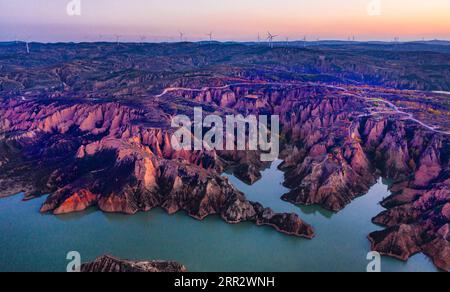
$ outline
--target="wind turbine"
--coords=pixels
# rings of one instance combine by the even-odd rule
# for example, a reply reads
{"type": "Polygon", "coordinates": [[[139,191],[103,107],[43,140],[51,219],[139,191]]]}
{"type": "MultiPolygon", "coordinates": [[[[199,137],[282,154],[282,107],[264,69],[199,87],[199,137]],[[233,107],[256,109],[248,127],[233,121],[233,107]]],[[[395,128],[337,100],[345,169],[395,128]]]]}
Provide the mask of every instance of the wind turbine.
{"type": "Polygon", "coordinates": [[[257,36],[258,41],[258,45],[261,41],[261,37],[259,33],[258,34],[258,38],[257,36]]]}
{"type": "Polygon", "coordinates": [[[304,47],[306,47],[307,38],[308,37],[304,36],[303,41],[304,47]]]}
{"type": "Polygon", "coordinates": [[[142,46],[144,44],[146,40],[146,36],[142,36],[140,37],[141,43],[142,46]]]}
{"type": "Polygon", "coordinates": [[[24,42],[25,42],[26,52],[28,54],[30,54],[30,40],[29,42],[30,37],[28,36],[26,36],[24,42]]]}
{"type": "Polygon", "coordinates": [[[211,32],[205,35],[209,36],[209,39],[211,43],[213,39],[213,32],[211,32]]]}
{"type": "Polygon", "coordinates": [[[267,39],[269,42],[270,47],[273,48],[273,41],[275,37],[276,39],[277,35],[273,35],[269,32],[266,34],[268,34],[268,38],[267,39]]]}
{"type": "Polygon", "coordinates": [[[119,35],[115,35],[116,39],[116,42],[119,47],[120,44],[120,40],[121,36],[119,35]]]}
{"type": "Polygon", "coordinates": [[[180,31],[178,31],[178,33],[180,36],[180,42],[184,42],[184,32],[180,31]]]}

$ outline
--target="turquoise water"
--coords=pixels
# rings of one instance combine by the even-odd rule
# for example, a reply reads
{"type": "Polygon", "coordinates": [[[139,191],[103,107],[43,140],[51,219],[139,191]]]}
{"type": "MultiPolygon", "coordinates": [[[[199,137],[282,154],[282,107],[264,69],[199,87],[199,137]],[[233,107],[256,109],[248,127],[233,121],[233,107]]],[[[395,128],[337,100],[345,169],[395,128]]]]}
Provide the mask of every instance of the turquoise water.
{"type": "MultiPolygon", "coordinates": [[[[297,212],[301,217],[314,226],[317,236],[312,240],[297,238],[284,235],[269,227],[258,227],[250,223],[228,225],[215,215],[202,222],[197,221],[181,213],[171,216],[159,209],[133,216],[106,214],[92,210],[80,213],[60,216],[43,215],[38,212],[44,198],[22,203],[20,195],[0,200],[0,271],[66,271],[66,254],[70,251],[79,251],[83,262],[92,260],[101,254],[109,254],[128,259],[153,259],[176,260],[186,265],[190,271],[216,271],[220,272],[245,271],[365,271],[368,263],[366,256],[370,249],[366,235],[380,228],[369,221],[383,209],[377,203],[384,197],[389,195],[387,188],[381,181],[371,189],[367,195],[356,200],[341,213],[333,214],[317,207],[300,208],[280,200],[280,196],[287,190],[281,184],[284,174],[277,169],[278,162],[263,173],[263,179],[250,187],[230,176],[230,180],[252,200],[260,202],[278,212],[297,212]]],[[[384,257],[382,263],[382,271],[436,271],[430,260],[423,255],[416,255],[407,263],[384,257]]]]}

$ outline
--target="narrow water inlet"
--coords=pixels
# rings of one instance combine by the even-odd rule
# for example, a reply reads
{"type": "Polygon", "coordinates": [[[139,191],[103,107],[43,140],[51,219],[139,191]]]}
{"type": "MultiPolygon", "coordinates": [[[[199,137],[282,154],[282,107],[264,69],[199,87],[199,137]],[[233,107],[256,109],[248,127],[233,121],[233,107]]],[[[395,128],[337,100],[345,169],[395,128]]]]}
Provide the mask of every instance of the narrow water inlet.
{"type": "MultiPolygon", "coordinates": [[[[0,234],[0,271],[65,271],[67,263],[66,256],[69,251],[79,251],[83,262],[90,261],[103,254],[112,254],[120,258],[142,260],[149,259],[175,260],[187,266],[189,271],[217,271],[221,272],[244,271],[365,271],[368,263],[366,258],[370,245],[366,235],[381,228],[371,223],[372,218],[384,209],[379,204],[382,198],[390,195],[387,186],[380,181],[366,195],[359,198],[336,215],[317,206],[298,207],[279,199],[287,190],[282,184],[284,174],[278,168],[280,160],[262,173],[262,179],[250,186],[229,175],[229,180],[251,200],[259,202],[277,212],[295,212],[315,228],[317,235],[312,241],[284,235],[268,227],[258,227],[250,223],[228,225],[215,215],[203,221],[197,221],[181,213],[170,216],[160,209],[134,215],[106,214],[93,209],[80,213],[57,216],[39,214],[39,209],[45,198],[22,203],[20,195],[0,200],[0,234]]],[[[388,257],[382,258],[382,271],[437,271],[426,255],[418,254],[405,263],[388,257]]]]}

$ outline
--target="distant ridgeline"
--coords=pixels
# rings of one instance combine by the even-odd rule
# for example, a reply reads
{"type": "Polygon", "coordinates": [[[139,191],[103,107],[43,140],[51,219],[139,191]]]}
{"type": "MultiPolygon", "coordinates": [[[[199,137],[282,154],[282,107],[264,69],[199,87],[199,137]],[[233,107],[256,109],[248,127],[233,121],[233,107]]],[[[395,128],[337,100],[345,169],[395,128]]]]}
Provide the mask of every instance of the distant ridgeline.
{"type": "Polygon", "coordinates": [[[50,44],[29,43],[30,54],[27,54],[26,42],[10,42],[0,43],[1,73],[9,78],[0,78],[0,92],[14,95],[33,90],[45,88],[50,92],[71,91],[80,92],[92,89],[107,89],[105,95],[111,96],[152,91],[157,92],[169,82],[182,83],[187,78],[191,81],[198,79],[198,85],[209,85],[219,77],[285,81],[293,80],[302,81],[316,81],[352,84],[380,85],[393,88],[432,91],[450,91],[450,42],[441,41],[400,43],[374,42],[367,43],[351,42],[324,41],[320,42],[302,42],[275,42],[273,50],[267,43],[221,43],[215,42],[193,43],[162,43],[156,44],[112,43],[50,44]]]}

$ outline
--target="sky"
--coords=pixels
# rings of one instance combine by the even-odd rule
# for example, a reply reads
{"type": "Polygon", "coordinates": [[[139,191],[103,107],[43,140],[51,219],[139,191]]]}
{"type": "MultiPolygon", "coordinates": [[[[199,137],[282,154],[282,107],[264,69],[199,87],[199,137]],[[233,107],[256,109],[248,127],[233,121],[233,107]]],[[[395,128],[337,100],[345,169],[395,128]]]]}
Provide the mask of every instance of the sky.
{"type": "Polygon", "coordinates": [[[277,40],[293,40],[306,38],[310,40],[340,39],[345,40],[354,36],[356,40],[393,40],[396,36],[403,40],[444,39],[450,40],[450,0],[212,0],[0,0],[0,41],[19,39],[23,40],[47,42],[70,41],[106,41],[115,40],[118,36],[123,41],[138,41],[144,38],[148,41],[179,41],[179,31],[184,32],[184,40],[195,41],[208,39],[207,33],[213,32],[213,39],[221,41],[250,41],[257,40],[259,34],[265,40],[268,31],[278,36],[277,40]],[[78,1],[81,3],[81,9],[66,9],[78,1]]]}

